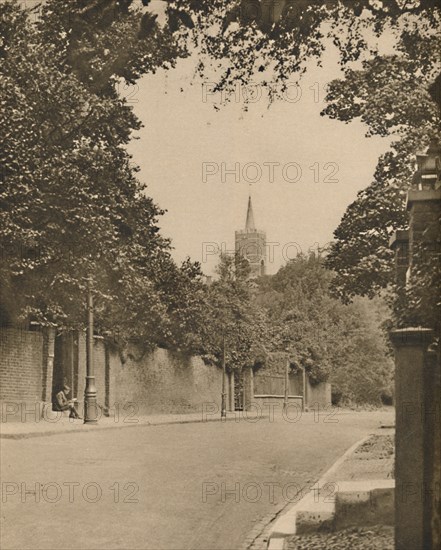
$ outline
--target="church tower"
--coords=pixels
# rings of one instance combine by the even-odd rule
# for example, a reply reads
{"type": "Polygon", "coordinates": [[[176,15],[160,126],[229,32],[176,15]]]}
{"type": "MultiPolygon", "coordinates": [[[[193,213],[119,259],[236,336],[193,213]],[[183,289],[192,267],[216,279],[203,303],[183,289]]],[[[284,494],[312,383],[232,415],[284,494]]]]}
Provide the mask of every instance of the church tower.
{"type": "Polygon", "coordinates": [[[251,268],[251,272],[250,277],[254,278],[265,275],[266,263],[266,235],[264,231],[258,230],[255,226],[253,210],[251,196],[249,196],[245,228],[244,230],[239,230],[235,232],[235,250],[243,257],[248,260],[251,268]]]}

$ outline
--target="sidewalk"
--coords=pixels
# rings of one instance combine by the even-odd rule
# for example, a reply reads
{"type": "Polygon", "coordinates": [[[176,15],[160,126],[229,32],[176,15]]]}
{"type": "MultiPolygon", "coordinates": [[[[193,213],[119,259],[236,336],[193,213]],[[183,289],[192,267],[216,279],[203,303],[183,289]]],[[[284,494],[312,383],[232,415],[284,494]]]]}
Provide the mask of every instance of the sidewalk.
{"type": "MultiPolygon", "coordinates": [[[[220,412],[209,409],[195,413],[142,415],[132,414],[130,407],[118,411],[113,410],[110,416],[101,416],[96,424],[84,424],[82,420],[71,420],[68,416],[53,412],[51,416],[37,419],[34,412],[34,418],[28,413],[27,421],[0,421],[0,438],[9,439],[18,439],[54,435],[65,433],[107,429],[119,429],[123,428],[152,426],[170,424],[200,423],[218,421],[236,421],[245,417],[246,421],[253,422],[254,412],[245,413],[241,411],[227,412],[226,418],[221,419],[220,412]]],[[[257,419],[269,418],[270,414],[258,409],[256,415],[257,419]]],[[[339,410],[338,415],[350,414],[354,411],[339,410]]],[[[304,414],[314,414],[310,412],[304,414]]]]}
{"type": "Polygon", "coordinates": [[[332,548],[336,550],[354,548],[393,549],[394,447],[394,429],[379,429],[355,444],[313,485],[305,488],[299,501],[282,511],[275,520],[262,534],[256,544],[251,545],[250,550],[314,550],[318,548],[332,548]]]}
{"type": "Polygon", "coordinates": [[[237,413],[231,412],[227,412],[227,417],[221,420],[220,413],[215,414],[201,411],[196,413],[178,414],[167,414],[147,415],[132,417],[126,413],[117,417],[113,416],[108,417],[103,416],[99,419],[97,424],[84,424],[82,420],[73,420],[66,416],[55,415],[51,420],[47,419],[31,420],[24,422],[4,422],[0,423],[0,438],[9,439],[20,439],[34,437],[46,436],[77,432],[87,432],[108,429],[120,429],[134,427],[142,427],[172,424],[177,424],[228,421],[234,421],[237,417],[237,413]]]}

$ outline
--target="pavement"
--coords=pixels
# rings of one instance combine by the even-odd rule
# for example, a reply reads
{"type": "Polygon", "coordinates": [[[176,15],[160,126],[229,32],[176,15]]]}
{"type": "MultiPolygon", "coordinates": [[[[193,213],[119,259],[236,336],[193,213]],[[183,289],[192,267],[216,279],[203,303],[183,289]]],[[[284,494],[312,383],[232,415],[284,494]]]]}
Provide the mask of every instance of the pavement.
{"type": "MultiPolygon", "coordinates": [[[[240,419],[240,413],[228,412],[225,418],[221,418],[219,412],[215,415],[209,411],[202,411],[196,413],[176,414],[138,415],[125,414],[106,416],[102,416],[96,424],[85,424],[83,420],[69,418],[67,414],[55,413],[52,418],[37,418],[30,416],[25,421],[5,422],[0,422],[0,438],[9,439],[19,439],[44,436],[56,435],[67,433],[116,429],[173,424],[181,424],[218,421],[222,422],[240,419]]],[[[253,413],[249,412],[247,417],[250,421],[254,420],[253,413]]],[[[267,417],[261,413],[262,419],[267,417]]]]}
{"type": "MultiPolygon", "coordinates": [[[[24,416],[22,421],[5,421],[4,418],[8,415],[3,414],[0,423],[0,438],[9,439],[19,439],[44,436],[57,435],[67,433],[127,428],[173,424],[180,424],[206,422],[223,422],[230,421],[254,423],[264,419],[269,419],[271,415],[261,410],[248,412],[244,411],[227,412],[222,419],[219,412],[208,406],[199,412],[176,414],[163,414],[135,415],[128,411],[114,411],[108,416],[101,415],[96,423],[84,423],[84,419],[70,419],[68,413],[53,412],[42,416],[36,416],[35,411],[30,411],[24,416]]],[[[331,423],[335,420],[335,414],[341,415],[370,414],[365,412],[357,412],[342,409],[337,412],[323,412],[321,421],[331,423]]],[[[386,421],[380,421],[381,427],[391,427],[388,423],[390,414],[386,413],[386,421]]],[[[313,416],[316,423],[317,414],[310,411],[309,416],[313,416]]],[[[303,413],[304,417],[309,413],[303,413]]]]}
{"type": "Polygon", "coordinates": [[[301,500],[283,510],[267,529],[260,541],[251,549],[286,550],[309,549],[314,550],[317,546],[336,549],[353,548],[358,535],[365,548],[393,548],[394,502],[394,430],[389,428],[376,430],[358,441],[343,453],[301,500]]]}
{"type": "Polygon", "coordinates": [[[260,534],[287,506],[298,500],[347,449],[393,417],[391,410],[330,415],[309,413],[293,418],[261,418],[256,420],[230,417],[229,421],[201,421],[202,414],[147,417],[128,429],[105,428],[109,420],[100,420],[99,428],[74,422],[47,429],[45,438],[38,423],[39,437],[29,437],[29,429],[1,425],[13,438],[0,439],[2,487],[0,546],[5,550],[52,549],[56,546],[74,550],[122,549],[159,550],[243,550],[258,542],[260,534]]]}

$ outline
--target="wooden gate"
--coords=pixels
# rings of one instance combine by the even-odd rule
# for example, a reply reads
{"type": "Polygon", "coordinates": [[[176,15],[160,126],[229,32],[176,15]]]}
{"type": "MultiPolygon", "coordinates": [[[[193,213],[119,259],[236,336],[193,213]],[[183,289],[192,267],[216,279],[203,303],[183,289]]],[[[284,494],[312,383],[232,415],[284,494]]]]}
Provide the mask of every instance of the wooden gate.
{"type": "MultiPolygon", "coordinates": [[[[254,395],[261,395],[284,396],[285,390],[285,376],[276,374],[267,374],[256,372],[254,376],[254,395]]],[[[289,373],[289,380],[288,395],[302,395],[303,389],[302,374],[294,373],[289,373]]]]}
{"type": "Polygon", "coordinates": [[[234,370],[234,409],[238,411],[242,411],[243,409],[243,371],[234,370]]]}

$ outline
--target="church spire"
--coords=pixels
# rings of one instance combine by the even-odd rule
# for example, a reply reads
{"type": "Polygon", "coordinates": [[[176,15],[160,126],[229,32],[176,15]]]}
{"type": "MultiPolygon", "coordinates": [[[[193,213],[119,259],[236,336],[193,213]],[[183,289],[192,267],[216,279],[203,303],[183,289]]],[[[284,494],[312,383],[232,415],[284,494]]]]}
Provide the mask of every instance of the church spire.
{"type": "Polygon", "coordinates": [[[245,227],[246,231],[254,231],[256,230],[254,220],[253,210],[252,206],[251,195],[249,197],[246,221],[246,225],[245,227]]]}
{"type": "Polygon", "coordinates": [[[235,251],[249,263],[250,267],[250,271],[249,278],[259,277],[265,274],[266,260],[266,236],[264,231],[256,229],[252,204],[251,191],[249,194],[245,229],[235,231],[235,251]]]}

